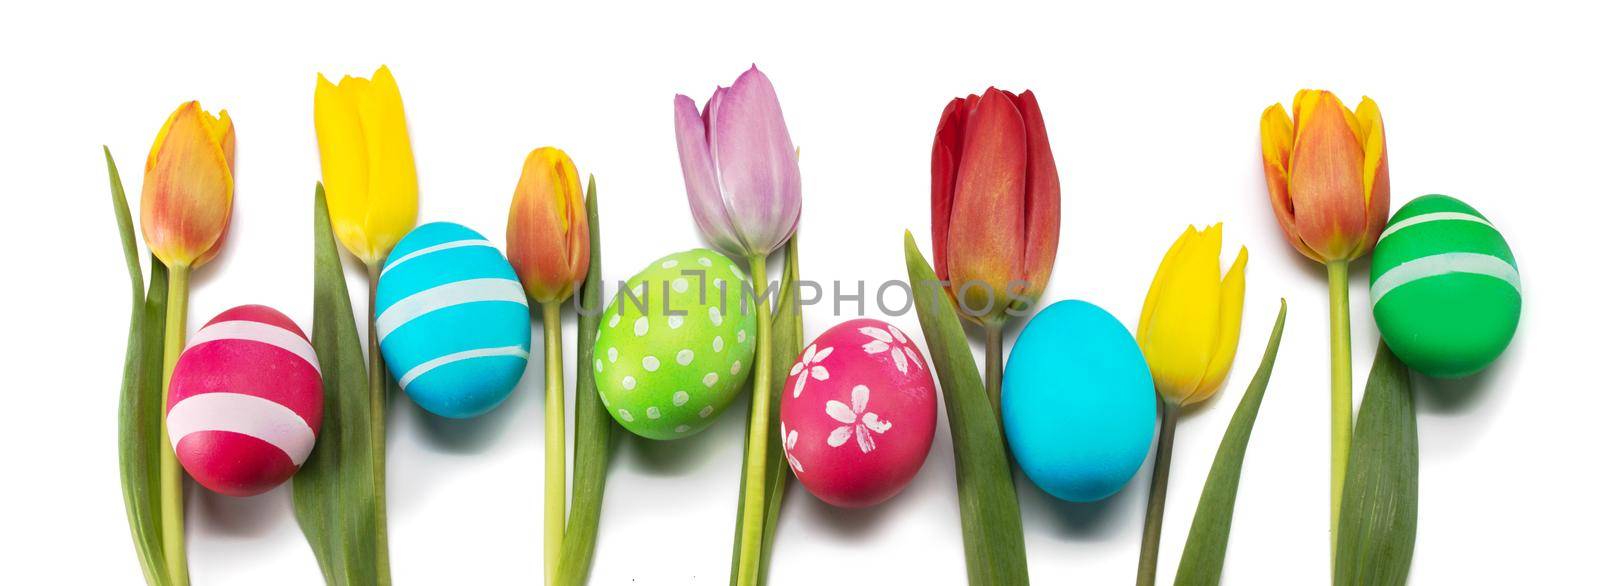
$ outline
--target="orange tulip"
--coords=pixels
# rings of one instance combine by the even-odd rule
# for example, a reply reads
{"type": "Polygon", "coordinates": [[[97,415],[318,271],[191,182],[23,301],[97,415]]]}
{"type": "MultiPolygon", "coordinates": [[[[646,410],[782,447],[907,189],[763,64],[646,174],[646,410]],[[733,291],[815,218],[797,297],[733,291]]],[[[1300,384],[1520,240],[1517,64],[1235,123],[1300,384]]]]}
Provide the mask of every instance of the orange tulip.
{"type": "MultiPolygon", "coordinates": [[[[551,147],[542,147],[529,152],[511,203],[507,227],[507,250],[509,259],[529,299],[540,303],[544,320],[546,378],[544,563],[546,584],[554,583],[564,540],[565,520],[565,418],[559,304],[571,296],[588,272],[590,258],[588,217],[585,199],[574,163],[564,151],[551,147]]],[[[595,183],[591,176],[589,186],[592,193],[595,183]]]]}
{"type": "Polygon", "coordinates": [[[530,299],[543,303],[559,302],[567,299],[587,274],[589,259],[589,237],[584,195],[574,163],[564,151],[551,147],[541,147],[528,154],[512,201],[507,228],[508,257],[519,276],[530,299]]]}
{"type": "Polygon", "coordinates": [[[153,254],[169,267],[198,267],[216,256],[225,238],[230,220],[233,189],[232,171],[235,139],[232,122],[225,109],[214,116],[203,110],[196,100],[183,104],[169,117],[156,137],[147,161],[141,199],[141,228],[146,242],[153,254]]]}
{"type": "Polygon", "coordinates": [[[1261,119],[1263,163],[1273,210],[1289,241],[1304,255],[1320,262],[1357,259],[1371,250],[1389,217],[1389,179],[1384,127],[1377,104],[1365,96],[1354,112],[1345,107],[1333,93],[1320,90],[1301,90],[1294,99],[1292,120],[1280,103],[1267,108],[1261,119]]]}
{"type": "Polygon", "coordinates": [[[1388,220],[1390,190],[1384,127],[1377,103],[1365,97],[1354,112],[1345,107],[1332,92],[1303,89],[1295,95],[1292,120],[1279,103],[1267,108],[1261,118],[1263,164],[1271,203],[1279,223],[1289,241],[1302,254],[1327,266],[1330,297],[1331,416],[1331,520],[1335,544],[1352,433],[1352,389],[1348,287],[1349,263],[1371,251],[1388,220]]]}

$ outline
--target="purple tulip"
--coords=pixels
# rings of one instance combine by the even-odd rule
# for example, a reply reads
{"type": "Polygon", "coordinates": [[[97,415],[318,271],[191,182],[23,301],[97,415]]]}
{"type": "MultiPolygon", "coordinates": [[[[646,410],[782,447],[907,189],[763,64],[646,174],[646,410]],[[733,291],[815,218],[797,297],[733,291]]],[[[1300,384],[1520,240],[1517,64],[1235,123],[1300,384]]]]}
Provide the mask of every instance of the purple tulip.
{"type": "Polygon", "coordinates": [[[680,94],[675,99],[676,134],[683,174],[694,220],[713,245],[728,253],[742,257],[765,256],[783,246],[796,230],[801,209],[800,180],[797,158],[771,81],[753,66],[727,88],[718,87],[701,112],[691,98],[680,94]]]}

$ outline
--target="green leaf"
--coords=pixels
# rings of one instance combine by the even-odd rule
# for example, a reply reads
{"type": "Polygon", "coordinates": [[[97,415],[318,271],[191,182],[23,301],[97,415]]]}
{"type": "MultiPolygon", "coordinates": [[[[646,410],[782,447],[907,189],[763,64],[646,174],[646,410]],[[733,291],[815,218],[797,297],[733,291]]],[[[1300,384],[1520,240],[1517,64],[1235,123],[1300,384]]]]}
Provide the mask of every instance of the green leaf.
{"type": "Polygon", "coordinates": [[[152,585],[170,584],[163,551],[160,518],[159,478],[153,472],[159,469],[162,402],[162,368],[167,289],[167,273],[164,265],[152,258],[149,288],[146,292],[131,215],[120,176],[109,150],[105,149],[113,206],[130,280],[131,304],[129,332],[125,355],[118,418],[118,444],[121,485],[130,529],[146,582],[152,585]]]}
{"type": "Polygon", "coordinates": [[[1250,436],[1274,366],[1286,317],[1286,302],[1280,299],[1280,311],[1258,368],[1236,410],[1219,446],[1204,487],[1187,539],[1175,581],[1175,585],[1215,585],[1220,583],[1241,471],[1250,436]]]}
{"type": "Polygon", "coordinates": [[[1028,583],[1025,551],[1018,504],[996,414],[991,407],[963,328],[952,302],[917,247],[909,231],[905,237],[905,253],[914,303],[938,377],[950,422],[968,578],[968,584],[1014,586],[1028,583]]]}
{"type": "Polygon", "coordinates": [[[1415,411],[1408,369],[1380,342],[1370,373],[1354,431],[1339,523],[1334,583],[1338,585],[1398,585],[1407,582],[1416,536],[1419,462],[1415,411]]]}
{"type": "Polygon", "coordinates": [[[292,488],[295,515],[317,559],[326,583],[339,586],[376,583],[378,575],[375,547],[374,496],[369,429],[370,404],[366,368],[342,266],[329,221],[325,193],[320,183],[316,189],[314,223],[314,294],[312,340],[323,377],[324,401],[323,424],[314,450],[294,478],[292,488]]]}
{"type": "Polygon", "coordinates": [[[596,185],[592,175],[589,179],[586,207],[589,230],[589,263],[588,272],[578,292],[580,307],[585,309],[578,314],[578,337],[575,410],[574,464],[571,503],[557,573],[557,584],[575,586],[585,583],[592,565],[599,525],[612,437],[618,427],[600,401],[591,365],[594,361],[594,347],[603,306],[600,231],[596,185]]]}
{"type": "MultiPolygon", "coordinates": [[[[768,429],[768,452],[764,477],[765,509],[759,566],[756,573],[758,586],[765,584],[772,554],[777,521],[790,472],[787,462],[783,455],[779,430],[782,391],[788,377],[788,372],[804,344],[803,321],[797,300],[798,266],[798,237],[791,237],[785,247],[785,265],[782,273],[777,300],[778,305],[772,316],[772,341],[771,412],[768,429]]],[[[743,514],[736,514],[730,582],[736,582],[739,574],[739,542],[743,529],[743,514]]],[[[744,511],[745,480],[749,459],[742,458],[737,512],[744,511]]],[[[744,445],[747,453],[749,442],[745,440],[744,445]]],[[[751,387],[755,377],[751,377],[751,387]]]]}

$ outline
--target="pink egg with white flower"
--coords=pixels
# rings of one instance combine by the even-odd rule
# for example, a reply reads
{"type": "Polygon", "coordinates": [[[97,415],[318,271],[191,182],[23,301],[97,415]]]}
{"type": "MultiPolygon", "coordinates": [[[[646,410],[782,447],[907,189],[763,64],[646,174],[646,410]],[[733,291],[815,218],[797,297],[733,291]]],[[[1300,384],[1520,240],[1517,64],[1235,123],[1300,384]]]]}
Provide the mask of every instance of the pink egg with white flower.
{"type": "Polygon", "coordinates": [[[780,436],[792,473],[810,493],[835,506],[855,508],[879,504],[901,491],[919,471],[930,449],[937,421],[936,391],[930,365],[916,345],[898,327],[876,319],[855,319],[833,326],[804,348],[791,369],[780,401],[780,436]]]}
{"type": "Polygon", "coordinates": [[[309,340],[291,319],[270,307],[247,304],[222,312],[191,336],[172,373],[166,412],[167,429],[178,461],[199,484],[218,493],[235,496],[250,496],[263,493],[289,479],[309,456],[319,432],[323,411],[323,390],[319,364],[309,340]]]}

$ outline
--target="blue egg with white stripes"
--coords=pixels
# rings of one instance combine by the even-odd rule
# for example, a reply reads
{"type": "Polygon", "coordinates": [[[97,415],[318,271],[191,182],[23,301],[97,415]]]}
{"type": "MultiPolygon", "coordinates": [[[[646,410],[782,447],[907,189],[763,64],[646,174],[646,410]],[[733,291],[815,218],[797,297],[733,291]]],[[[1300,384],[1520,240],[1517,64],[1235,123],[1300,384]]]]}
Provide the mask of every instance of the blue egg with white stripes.
{"type": "Polygon", "coordinates": [[[377,331],[384,360],[397,383],[416,404],[431,413],[450,418],[467,418],[484,414],[502,403],[511,393],[525,370],[530,346],[529,308],[525,292],[506,256],[481,234],[457,223],[437,222],[416,227],[396,245],[382,269],[377,286],[377,331]]]}

